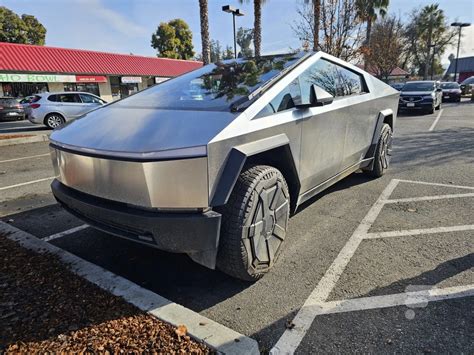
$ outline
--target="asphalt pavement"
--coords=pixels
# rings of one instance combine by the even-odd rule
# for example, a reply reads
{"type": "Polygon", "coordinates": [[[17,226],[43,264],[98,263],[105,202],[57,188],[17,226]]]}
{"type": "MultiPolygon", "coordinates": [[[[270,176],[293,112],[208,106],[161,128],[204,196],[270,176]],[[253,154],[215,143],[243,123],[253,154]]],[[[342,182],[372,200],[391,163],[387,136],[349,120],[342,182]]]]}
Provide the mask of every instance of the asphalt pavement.
{"type": "Polygon", "coordinates": [[[402,353],[473,353],[474,315],[474,149],[474,104],[467,100],[460,103],[448,103],[433,114],[404,114],[399,116],[395,130],[392,165],[386,175],[373,181],[361,173],[355,173],[306,203],[291,219],[285,247],[273,271],[256,283],[246,283],[197,265],[184,255],[165,253],[94,230],[60,208],[54,201],[49,188],[53,175],[46,142],[0,147],[0,217],[15,226],[132,281],[156,293],[257,340],[262,352],[284,353],[289,350],[298,353],[402,353]]]}

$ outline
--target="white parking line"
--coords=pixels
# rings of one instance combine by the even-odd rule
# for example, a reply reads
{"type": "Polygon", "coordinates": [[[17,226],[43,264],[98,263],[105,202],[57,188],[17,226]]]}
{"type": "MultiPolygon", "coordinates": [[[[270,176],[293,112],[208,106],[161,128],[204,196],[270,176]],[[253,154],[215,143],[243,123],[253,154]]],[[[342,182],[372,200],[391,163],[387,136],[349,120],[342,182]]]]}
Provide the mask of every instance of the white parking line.
{"type": "Polygon", "coordinates": [[[399,306],[407,306],[457,298],[474,296],[474,284],[466,285],[442,288],[435,288],[426,290],[386,295],[366,297],[351,299],[326,302],[320,305],[320,309],[317,315],[340,313],[365,310],[385,308],[399,306]]]}
{"type": "Polygon", "coordinates": [[[425,182],[413,180],[409,180],[399,179],[400,182],[403,182],[417,184],[433,186],[448,187],[462,189],[467,189],[474,190],[474,187],[468,186],[455,185],[438,183],[425,182]]]}
{"type": "Polygon", "coordinates": [[[42,154],[30,156],[18,158],[11,159],[5,160],[0,161],[0,163],[4,163],[16,161],[20,160],[36,158],[39,157],[48,156],[51,154],[47,153],[46,154],[42,154]]]}
{"type": "Polygon", "coordinates": [[[391,199],[386,201],[385,203],[388,204],[400,203],[411,202],[427,201],[445,199],[457,198],[468,197],[474,197],[474,193],[466,193],[462,194],[457,194],[437,195],[431,196],[415,197],[411,198],[391,199]]]}
{"type": "Polygon", "coordinates": [[[56,177],[52,176],[54,177],[49,177],[41,179],[31,181],[17,184],[4,187],[0,187],[0,191],[10,189],[27,185],[34,184],[40,182],[54,179],[56,177]]]}
{"type": "Polygon", "coordinates": [[[433,131],[441,116],[443,111],[443,109],[441,109],[438,114],[435,120],[429,129],[429,131],[433,131]]]}
{"type": "Polygon", "coordinates": [[[359,245],[376,219],[383,207],[385,202],[400,182],[394,178],[383,191],[377,200],[347,242],[306,301],[293,320],[294,328],[286,330],[270,352],[274,354],[292,354],[297,348],[306,334],[318,313],[322,302],[325,301],[334,287],[354,254],[359,245]]]}
{"type": "Polygon", "coordinates": [[[65,236],[82,230],[90,226],[86,224],[80,226],[61,232],[60,232],[44,238],[42,238],[42,240],[48,242],[65,236]]]}
{"type": "Polygon", "coordinates": [[[394,231],[380,232],[368,233],[363,239],[370,239],[385,238],[394,237],[411,236],[428,234],[432,234],[454,232],[463,231],[474,230],[474,225],[460,225],[462,226],[441,227],[418,229],[404,230],[394,231]]]}

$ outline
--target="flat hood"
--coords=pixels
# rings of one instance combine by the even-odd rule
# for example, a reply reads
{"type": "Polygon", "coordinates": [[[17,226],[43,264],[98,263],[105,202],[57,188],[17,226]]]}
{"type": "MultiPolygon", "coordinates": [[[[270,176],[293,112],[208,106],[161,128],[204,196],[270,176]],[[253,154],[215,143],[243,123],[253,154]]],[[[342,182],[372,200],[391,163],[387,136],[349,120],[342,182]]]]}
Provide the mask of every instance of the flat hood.
{"type": "Polygon", "coordinates": [[[130,153],[135,156],[143,154],[186,148],[204,146],[238,115],[229,112],[213,111],[166,110],[149,108],[123,107],[112,105],[94,111],[53,131],[50,138],[53,143],[82,151],[99,151],[106,156],[108,151],[112,155],[120,157],[120,153],[130,153]]]}

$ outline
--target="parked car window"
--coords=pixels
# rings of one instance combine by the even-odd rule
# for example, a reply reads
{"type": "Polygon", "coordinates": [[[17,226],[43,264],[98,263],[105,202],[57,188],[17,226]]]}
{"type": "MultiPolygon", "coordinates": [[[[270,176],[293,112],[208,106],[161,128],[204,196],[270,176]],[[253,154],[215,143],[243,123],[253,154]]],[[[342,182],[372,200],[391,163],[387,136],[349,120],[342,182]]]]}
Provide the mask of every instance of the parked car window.
{"type": "Polygon", "coordinates": [[[364,89],[363,79],[361,75],[354,72],[346,68],[339,66],[337,66],[340,75],[343,82],[344,90],[344,96],[356,95],[361,94],[366,92],[365,87],[364,89]]]}
{"type": "Polygon", "coordinates": [[[461,86],[457,83],[452,82],[448,82],[446,83],[441,83],[441,88],[444,89],[459,89],[460,87],[461,86]]]}
{"type": "Polygon", "coordinates": [[[341,81],[334,64],[328,61],[321,59],[314,64],[300,75],[300,81],[302,97],[309,97],[311,85],[315,84],[323,89],[335,97],[344,96],[344,89],[341,81]]]}
{"type": "Polygon", "coordinates": [[[81,100],[78,94],[59,94],[58,97],[59,97],[59,101],[65,103],[81,103],[81,100]]]}
{"type": "Polygon", "coordinates": [[[263,56],[259,58],[253,58],[246,60],[240,59],[212,64],[177,77],[119,101],[113,105],[124,106],[134,106],[160,108],[179,110],[184,109],[209,110],[216,111],[229,110],[233,104],[238,102],[294,64],[300,59],[303,54],[293,54],[289,55],[283,55],[263,56]]]}
{"type": "Polygon", "coordinates": [[[58,95],[51,95],[49,96],[48,97],[48,101],[56,102],[60,101],[58,99],[58,95]]]}
{"type": "Polygon", "coordinates": [[[471,77],[470,77],[464,80],[461,84],[467,85],[468,84],[473,84],[474,82],[474,76],[473,76],[471,77]]]}
{"type": "Polygon", "coordinates": [[[103,104],[104,102],[104,101],[94,96],[86,94],[80,94],[81,99],[83,103],[96,103],[103,104]]]}
{"type": "Polygon", "coordinates": [[[286,87],[268,104],[256,115],[256,118],[267,116],[275,113],[284,111],[295,107],[294,103],[293,98],[301,96],[301,90],[298,79],[296,79],[286,87]]]}
{"type": "Polygon", "coordinates": [[[435,85],[431,82],[407,82],[404,86],[402,90],[403,91],[433,91],[435,87],[435,85]]]}

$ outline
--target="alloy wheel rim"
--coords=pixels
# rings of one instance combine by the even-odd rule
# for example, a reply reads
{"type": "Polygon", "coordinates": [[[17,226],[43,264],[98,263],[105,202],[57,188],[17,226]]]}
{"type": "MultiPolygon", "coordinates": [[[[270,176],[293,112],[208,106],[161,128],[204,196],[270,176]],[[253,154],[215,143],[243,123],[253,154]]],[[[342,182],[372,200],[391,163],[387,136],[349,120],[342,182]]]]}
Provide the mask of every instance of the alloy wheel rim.
{"type": "Polygon", "coordinates": [[[251,266],[255,269],[267,268],[271,266],[276,257],[285,238],[289,212],[289,200],[283,189],[283,183],[279,180],[275,178],[275,182],[269,186],[265,186],[258,194],[256,199],[257,203],[253,213],[250,226],[248,228],[248,238],[250,242],[251,254],[251,266]]]}
{"type": "Polygon", "coordinates": [[[387,169],[389,165],[391,153],[390,154],[391,144],[391,135],[392,137],[390,130],[383,135],[381,142],[382,146],[380,155],[379,160],[383,169],[387,169]]]}
{"type": "Polygon", "coordinates": [[[48,118],[48,125],[53,128],[55,128],[61,125],[62,124],[62,120],[61,117],[54,115],[49,117],[48,118]]]}

